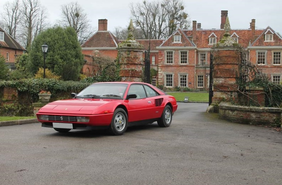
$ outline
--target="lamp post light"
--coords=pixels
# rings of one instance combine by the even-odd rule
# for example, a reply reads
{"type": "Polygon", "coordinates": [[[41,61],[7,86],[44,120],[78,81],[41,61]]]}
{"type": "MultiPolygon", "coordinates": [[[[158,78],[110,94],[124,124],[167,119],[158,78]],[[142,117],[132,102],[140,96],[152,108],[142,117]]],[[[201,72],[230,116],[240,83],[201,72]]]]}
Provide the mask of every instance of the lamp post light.
{"type": "Polygon", "coordinates": [[[47,44],[43,44],[42,47],[42,51],[44,55],[44,68],[43,66],[44,69],[43,78],[45,78],[45,63],[46,55],[48,51],[48,45],[47,44]]]}

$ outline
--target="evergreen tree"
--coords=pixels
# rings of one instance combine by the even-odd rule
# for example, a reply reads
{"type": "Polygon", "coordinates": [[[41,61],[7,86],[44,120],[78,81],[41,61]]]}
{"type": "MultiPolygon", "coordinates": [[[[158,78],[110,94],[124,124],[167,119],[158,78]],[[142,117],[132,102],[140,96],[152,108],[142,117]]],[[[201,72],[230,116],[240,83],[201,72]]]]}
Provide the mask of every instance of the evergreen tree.
{"type": "Polygon", "coordinates": [[[5,59],[1,54],[0,56],[0,81],[1,79],[4,80],[7,78],[8,71],[8,68],[6,64],[5,63],[5,59]]]}
{"type": "Polygon", "coordinates": [[[64,80],[78,80],[79,78],[80,72],[83,66],[84,62],[80,44],[79,44],[76,33],[74,29],[70,27],[65,28],[59,27],[53,27],[55,28],[50,28],[45,31],[41,32],[33,41],[29,57],[29,68],[34,75],[39,69],[44,67],[44,59],[42,51],[42,46],[44,43],[48,45],[48,53],[46,54],[45,67],[52,71],[56,75],[60,76],[64,80]]]}

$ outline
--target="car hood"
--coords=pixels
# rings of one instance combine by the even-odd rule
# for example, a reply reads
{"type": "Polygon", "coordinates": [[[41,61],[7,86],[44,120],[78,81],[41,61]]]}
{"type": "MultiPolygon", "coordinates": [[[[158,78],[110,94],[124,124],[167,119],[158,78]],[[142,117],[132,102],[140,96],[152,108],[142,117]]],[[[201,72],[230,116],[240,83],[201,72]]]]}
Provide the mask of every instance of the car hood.
{"type": "Polygon", "coordinates": [[[38,113],[44,113],[65,114],[96,114],[105,113],[106,110],[109,113],[113,111],[108,108],[113,107],[108,105],[110,104],[114,104],[119,102],[122,100],[110,100],[98,99],[100,100],[94,99],[72,99],[68,100],[60,100],[52,102],[44,106],[40,109],[38,113]]]}

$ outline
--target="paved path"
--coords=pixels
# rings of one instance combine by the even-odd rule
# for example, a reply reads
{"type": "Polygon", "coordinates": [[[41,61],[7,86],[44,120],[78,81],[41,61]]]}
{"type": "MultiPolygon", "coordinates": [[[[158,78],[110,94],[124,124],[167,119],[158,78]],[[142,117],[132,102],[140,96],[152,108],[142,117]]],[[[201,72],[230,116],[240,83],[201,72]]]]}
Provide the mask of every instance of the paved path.
{"type": "Polygon", "coordinates": [[[60,134],[49,128],[41,128],[39,123],[20,125],[0,127],[0,185],[84,185],[113,185],[184,185],[188,184],[197,185],[282,185],[282,134],[271,129],[261,127],[231,123],[217,118],[216,114],[209,114],[205,113],[208,104],[179,103],[179,109],[174,116],[172,125],[168,128],[160,128],[156,124],[145,126],[129,128],[123,136],[111,136],[101,131],[75,131],[68,134],[60,134]]]}

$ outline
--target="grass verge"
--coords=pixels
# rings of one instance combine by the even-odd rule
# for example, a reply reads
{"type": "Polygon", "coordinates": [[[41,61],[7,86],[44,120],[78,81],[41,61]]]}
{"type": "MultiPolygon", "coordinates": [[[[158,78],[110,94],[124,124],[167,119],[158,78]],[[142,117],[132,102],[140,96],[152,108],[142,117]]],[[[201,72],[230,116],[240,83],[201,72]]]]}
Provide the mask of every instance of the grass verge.
{"type": "Polygon", "coordinates": [[[184,98],[187,97],[188,97],[188,102],[208,102],[209,100],[209,93],[205,92],[167,92],[167,94],[169,94],[175,97],[177,101],[184,101],[184,98]]]}
{"type": "Polygon", "coordinates": [[[19,120],[30,119],[34,119],[37,117],[32,117],[31,115],[30,117],[18,116],[20,117],[16,116],[9,117],[7,116],[0,116],[0,121],[12,121],[19,120]]]}

